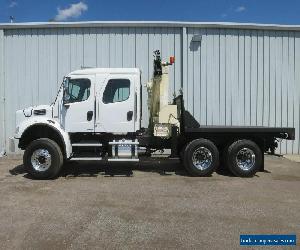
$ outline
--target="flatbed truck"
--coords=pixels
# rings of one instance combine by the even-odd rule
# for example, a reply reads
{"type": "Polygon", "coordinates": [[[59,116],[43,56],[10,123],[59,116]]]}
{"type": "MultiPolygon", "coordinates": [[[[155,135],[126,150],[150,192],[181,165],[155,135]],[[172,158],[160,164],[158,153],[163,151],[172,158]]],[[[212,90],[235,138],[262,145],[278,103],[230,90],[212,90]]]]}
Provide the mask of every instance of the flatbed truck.
{"type": "Polygon", "coordinates": [[[169,158],[178,158],[191,176],[210,176],[221,165],[229,169],[233,175],[241,177],[252,177],[256,172],[264,170],[264,152],[275,153],[278,139],[295,140],[295,128],[228,126],[201,126],[189,112],[185,110],[182,92],[169,103],[169,87],[168,68],[172,66],[175,61],[174,56],[167,62],[163,62],[159,51],[154,51],[153,76],[147,85],[148,97],[149,125],[145,128],[141,127],[142,113],[142,94],[141,71],[136,68],[87,68],[74,71],[65,76],[62,84],[54,101],[51,105],[42,105],[23,109],[16,112],[16,131],[14,137],[20,149],[25,150],[23,158],[25,168],[29,174],[38,179],[50,179],[58,176],[63,164],[67,161],[139,162],[142,157],[151,157],[155,151],[169,149],[169,158]]]}

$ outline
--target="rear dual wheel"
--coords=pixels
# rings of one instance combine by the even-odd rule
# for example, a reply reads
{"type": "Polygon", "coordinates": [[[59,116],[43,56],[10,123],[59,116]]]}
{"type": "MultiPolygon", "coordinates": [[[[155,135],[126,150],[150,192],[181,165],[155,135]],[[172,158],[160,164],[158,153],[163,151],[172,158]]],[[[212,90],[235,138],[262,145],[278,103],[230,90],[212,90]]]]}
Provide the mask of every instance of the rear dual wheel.
{"type": "MultiPolygon", "coordinates": [[[[262,152],[259,146],[254,142],[250,140],[242,139],[234,142],[224,150],[224,163],[227,168],[236,176],[241,177],[250,177],[254,176],[261,166],[263,157],[262,152]]],[[[219,152],[217,148],[214,143],[206,139],[196,139],[191,142],[184,148],[180,157],[187,171],[193,176],[209,176],[215,171],[219,164],[219,152]]]]}
{"type": "Polygon", "coordinates": [[[219,163],[219,153],[217,148],[214,143],[206,139],[196,139],[191,142],[185,147],[184,152],[182,157],[183,163],[186,169],[190,175],[195,176],[210,176],[214,172],[217,167],[219,163]]]}
{"type": "Polygon", "coordinates": [[[258,145],[254,142],[250,140],[242,139],[243,140],[238,140],[232,143],[230,146],[225,149],[224,156],[224,161],[225,165],[235,176],[242,177],[250,177],[254,176],[261,166],[262,162],[262,156],[263,158],[262,152],[258,145]]]}

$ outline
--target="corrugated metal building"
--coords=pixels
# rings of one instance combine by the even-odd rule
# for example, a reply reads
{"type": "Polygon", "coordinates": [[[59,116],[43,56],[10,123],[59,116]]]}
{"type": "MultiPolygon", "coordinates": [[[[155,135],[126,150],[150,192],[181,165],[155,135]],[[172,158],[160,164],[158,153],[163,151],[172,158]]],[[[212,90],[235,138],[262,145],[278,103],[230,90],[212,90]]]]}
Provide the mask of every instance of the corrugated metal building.
{"type": "MultiPolygon", "coordinates": [[[[8,146],[8,138],[13,135],[15,127],[15,111],[26,106],[51,103],[64,75],[71,71],[83,67],[139,67],[143,73],[142,82],[146,83],[152,73],[153,50],[160,49],[164,58],[174,54],[177,62],[171,69],[171,80],[170,93],[177,92],[182,87],[187,108],[201,124],[213,125],[296,126],[296,141],[287,143],[283,141],[278,152],[298,154],[300,149],[299,139],[300,63],[300,26],[263,25],[251,24],[219,23],[144,22],[82,22],[78,23],[36,23],[0,24],[0,150],[8,146]]],[[[147,93],[144,87],[143,92],[143,125],[147,125],[148,120],[146,103],[147,93]]]]}

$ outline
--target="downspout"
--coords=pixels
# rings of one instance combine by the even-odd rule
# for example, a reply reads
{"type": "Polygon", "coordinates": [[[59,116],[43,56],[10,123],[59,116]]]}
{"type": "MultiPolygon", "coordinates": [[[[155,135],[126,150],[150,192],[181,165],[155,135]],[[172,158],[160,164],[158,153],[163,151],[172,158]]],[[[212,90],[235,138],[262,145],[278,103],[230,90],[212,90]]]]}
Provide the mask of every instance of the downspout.
{"type": "Polygon", "coordinates": [[[1,157],[5,156],[6,152],[5,150],[6,146],[6,140],[5,121],[5,90],[4,63],[4,33],[3,29],[1,30],[0,31],[0,105],[1,103],[0,112],[1,115],[0,120],[1,124],[0,137],[1,141],[0,142],[0,157],[1,157]]]}
{"type": "Polygon", "coordinates": [[[187,65],[187,27],[183,26],[182,29],[181,53],[181,90],[183,91],[184,99],[188,98],[186,97],[187,93],[185,93],[187,89],[187,70],[188,72],[187,65]]]}

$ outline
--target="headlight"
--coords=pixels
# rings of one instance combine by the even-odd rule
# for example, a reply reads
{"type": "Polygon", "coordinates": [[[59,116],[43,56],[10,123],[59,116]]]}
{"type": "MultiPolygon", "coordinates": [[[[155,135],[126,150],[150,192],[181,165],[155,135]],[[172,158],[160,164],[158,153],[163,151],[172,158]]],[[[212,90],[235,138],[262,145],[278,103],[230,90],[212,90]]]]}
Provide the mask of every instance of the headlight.
{"type": "Polygon", "coordinates": [[[24,116],[27,117],[31,117],[32,113],[32,108],[26,108],[28,109],[24,109],[23,112],[24,116]]]}

